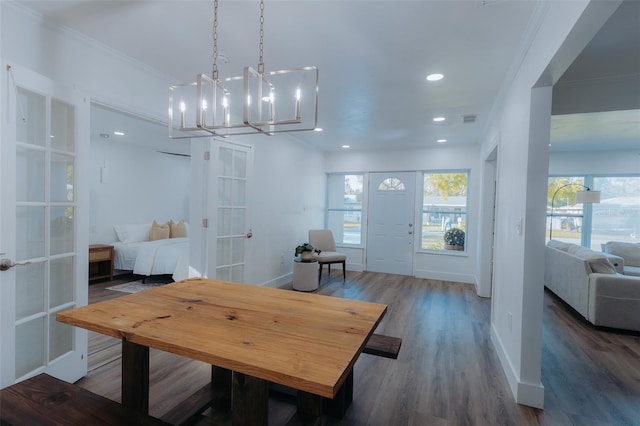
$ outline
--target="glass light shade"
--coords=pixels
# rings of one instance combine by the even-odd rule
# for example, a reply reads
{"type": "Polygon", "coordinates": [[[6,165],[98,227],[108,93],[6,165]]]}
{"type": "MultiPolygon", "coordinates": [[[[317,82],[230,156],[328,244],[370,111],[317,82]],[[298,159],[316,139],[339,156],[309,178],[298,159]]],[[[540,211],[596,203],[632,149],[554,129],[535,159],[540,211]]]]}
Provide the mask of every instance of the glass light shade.
{"type": "Polygon", "coordinates": [[[576,193],[576,203],[579,204],[600,203],[600,191],[594,191],[589,190],[585,191],[580,191],[576,193]]]}

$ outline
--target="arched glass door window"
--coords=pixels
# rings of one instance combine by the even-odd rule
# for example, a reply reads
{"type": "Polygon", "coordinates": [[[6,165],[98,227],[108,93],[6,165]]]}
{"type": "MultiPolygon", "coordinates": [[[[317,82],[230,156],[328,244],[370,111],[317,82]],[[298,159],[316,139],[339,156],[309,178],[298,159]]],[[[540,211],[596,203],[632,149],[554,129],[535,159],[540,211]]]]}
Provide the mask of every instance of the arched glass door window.
{"type": "Polygon", "coordinates": [[[387,178],[382,181],[378,186],[378,191],[405,191],[405,184],[399,179],[394,177],[392,178],[387,178]]]}

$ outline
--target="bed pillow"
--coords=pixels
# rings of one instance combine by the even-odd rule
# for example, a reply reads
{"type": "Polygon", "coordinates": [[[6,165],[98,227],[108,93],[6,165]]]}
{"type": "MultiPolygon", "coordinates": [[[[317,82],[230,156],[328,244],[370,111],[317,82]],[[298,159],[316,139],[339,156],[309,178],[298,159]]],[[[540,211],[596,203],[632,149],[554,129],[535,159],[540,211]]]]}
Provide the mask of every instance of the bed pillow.
{"type": "Polygon", "coordinates": [[[168,223],[169,223],[170,231],[170,238],[183,238],[187,236],[187,232],[186,227],[184,220],[180,220],[178,223],[174,223],[171,219],[168,223]]]}
{"type": "Polygon", "coordinates": [[[152,224],[151,229],[149,232],[149,240],[152,241],[169,238],[170,234],[170,227],[169,222],[161,225],[154,220],[152,224]]]}
{"type": "Polygon", "coordinates": [[[139,224],[135,225],[114,225],[114,229],[118,238],[118,240],[124,243],[128,243],[148,241],[150,228],[149,224],[139,224]]]}

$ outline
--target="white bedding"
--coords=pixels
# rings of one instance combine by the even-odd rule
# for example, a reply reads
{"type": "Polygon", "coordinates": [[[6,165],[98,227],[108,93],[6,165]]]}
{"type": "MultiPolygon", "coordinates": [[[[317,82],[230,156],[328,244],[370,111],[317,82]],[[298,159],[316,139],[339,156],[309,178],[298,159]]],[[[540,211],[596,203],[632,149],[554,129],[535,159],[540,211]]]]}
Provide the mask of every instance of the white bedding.
{"type": "Polygon", "coordinates": [[[176,276],[182,277],[187,273],[180,270],[188,264],[189,238],[171,238],[152,241],[136,242],[125,243],[121,242],[114,243],[115,250],[114,269],[131,270],[136,274],[148,276],[155,275],[170,274],[176,276]]]}

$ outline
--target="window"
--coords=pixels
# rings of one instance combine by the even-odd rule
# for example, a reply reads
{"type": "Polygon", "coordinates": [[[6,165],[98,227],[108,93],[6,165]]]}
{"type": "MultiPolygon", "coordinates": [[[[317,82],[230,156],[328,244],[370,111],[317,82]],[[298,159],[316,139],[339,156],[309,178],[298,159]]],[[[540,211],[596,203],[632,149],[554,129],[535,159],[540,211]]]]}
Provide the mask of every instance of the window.
{"type": "Polygon", "coordinates": [[[405,185],[400,179],[396,178],[387,178],[380,183],[378,187],[378,191],[405,191],[405,185]]]}
{"type": "Polygon", "coordinates": [[[364,174],[332,174],[328,176],[328,196],[327,227],[332,230],[337,244],[348,244],[359,245],[362,241],[362,228],[361,226],[362,214],[363,188],[364,174]]]}
{"type": "Polygon", "coordinates": [[[601,191],[601,202],[597,204],[592,204],[591,235],[589,247],[596,250],[601,250],[601,244],[610,241],[640,242],[640,176],[627,176],[625,177],[593,177],[593,189],[601,191]]]}
{"type": "MultiPolygon", "coordinates": [[[[423,200],[421,234],[421,249],[428,250],[445,250],[445,234],[449,229],[458,228],[466,233],[467,213],[467,204],[468,172],[450,172],[446,173],[423,173],[423,200]]],[[[463,246],[466,251],[466,245],[463,246]]],[[[456,240],[460,240],[459,236],[456,240]]]]}
{"type": "Polygon", "coordinates": [[[574,177],[553,177],[548,179],[547,206],[547,238],[552,237],[559,240],[576,244],[581,244],[583,219],[584,215],[583,208],[583,204],[576,204],[576,193],[585,190],[584,185],[584,177],[572,176],[574,177]]]}
{"type": "Polygon", "coordinates": [[[549,177],[547,209],[547,237],[552,234],[553,239],[579,244],[600,251],[602,242],[617,241],[636,242],[640,241],[640,176],[595,176],[588,175],[568,177],[549,177]],[[590,204],[575,204],[575,193],[585,189],[580,185],[585,185],[594,190],[601,191],[600,203],[590,204]],[[553,204],[553,211],[551,207],[553,194],[557,192],[553,204]],[[558,189],[568,184],[566,188],[558,189]]]}

